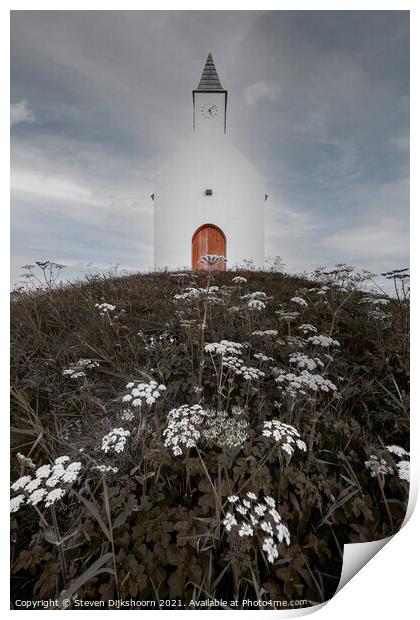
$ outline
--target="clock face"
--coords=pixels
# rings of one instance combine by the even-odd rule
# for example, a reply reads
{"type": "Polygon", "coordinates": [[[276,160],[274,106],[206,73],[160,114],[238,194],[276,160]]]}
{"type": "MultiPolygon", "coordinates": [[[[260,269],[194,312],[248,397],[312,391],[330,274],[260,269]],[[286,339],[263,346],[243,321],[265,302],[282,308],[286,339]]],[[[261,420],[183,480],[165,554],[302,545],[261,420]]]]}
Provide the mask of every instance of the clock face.
{"type": "Polygon", "coordinates": [[[205,118],[210,120],[216,118],[218,113],[218,106],[214,103],[209,102],[211,103],[204,103],[201,107],[201,115],[205,118]]]}

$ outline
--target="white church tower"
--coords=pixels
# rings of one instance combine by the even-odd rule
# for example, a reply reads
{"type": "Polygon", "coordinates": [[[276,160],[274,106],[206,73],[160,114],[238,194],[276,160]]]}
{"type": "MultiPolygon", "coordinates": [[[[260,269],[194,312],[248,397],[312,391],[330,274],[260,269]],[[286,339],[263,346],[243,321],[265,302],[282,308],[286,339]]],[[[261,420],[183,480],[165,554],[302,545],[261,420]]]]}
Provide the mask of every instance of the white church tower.
{"type": "MultiPolygon", "coordinates": [[[[192,131],[181,150],[155,180],[154,191],[154,254],[155,268],[167,268],[171,270],[209,268],[197,262],[201,256],[209,254],[223,255],[227,258],[226,268],[232,268],[246,260],[252,260],[256,267],[264,267],[265,221],[265,191],[263,179],[252,165],[228,140],[227,107],[228,93],[221,85],[211,54],[209,54],[199,84],[193,92],[193,116],[192,131]]],[[[216,268],[225,269],[224,263],[219,263],[216,268]]]]}

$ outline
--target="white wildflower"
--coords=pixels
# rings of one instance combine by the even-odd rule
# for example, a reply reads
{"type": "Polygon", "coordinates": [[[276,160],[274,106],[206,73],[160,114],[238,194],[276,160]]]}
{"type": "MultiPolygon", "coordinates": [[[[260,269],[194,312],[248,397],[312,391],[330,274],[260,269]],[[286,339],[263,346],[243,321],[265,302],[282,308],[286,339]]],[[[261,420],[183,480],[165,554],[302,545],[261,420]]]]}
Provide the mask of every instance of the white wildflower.
{"type": "Polygon", "coordinates": [[[183,405],[170,411],[167,417],[167,425],[163,433],[165,439],[164,443],[165,447],[170,448],[175,456],[181,456],[183,448],[187,448],[195,447],[201,436],[201,428],[207,413],[199,404],[194,405],[183,405]]]}
{"type": "Polygon", "coordinates": [[[309,323],[305,324],[302,324],[298,329],[302,331],[304,335],[307,335],[309,333],[317,333],[317,328],[311,324],[307,324],[309,323]]]}
{"type": "Polygon", "coordinates": [[[290,544],[290,534],[287,526],[283,523],[280,515],[276,508],[275,502],[273,498],[269,496],[264,497],[265,503],[257,503],[257,494],[249,490],[246,494],[247,499],[240,500],[238,496],[231,496],[231,503],[234,504],[237,516],[229,512],[223,523],[227,532],[233,531],[241,537],[255,537],[259,544],[262,538],[258,534],[263,535],[263,539],[261,549],[270,563],[274,562],[279,555],[277,545],[283,542],[290,544]]]}
{"type": "Polygon", "coordinates": [[[97,465],[93,467],[93,469],[99,471],[99,472],[104,474],[108,473],[112,473],[115,474],[119,472],[118,468],[108,465],[97,465]]]}
{"type": "Polygon", "coordinates": [[[323,368],[324,364],[318,357],[312,358],[301,352],[294,352],[289,355],[289,359],[290,363],[296,366],[300,370],[306,369],[309,371],[314,371],[319,368],[323,368]]]}
{"type": "Polygon", "coordinates": [[[406,460],[401,460],[397,465],[398,477],[402,480],[409,482],[410,480],[410,462],[406,460]]]}
{"type": "Polygon", "coordinates": [[[248,524],[243,522],[239,529],[238,533],[240,537],[247,536],[252,536],[254,535],[254,531],[252,527],[248,524]]]}
{"type": "Polygon", "coordinates": [[[240,374],[246,381],[257,380],[261,379],[265,377],[265,373],[262,371],[256,368],[252,367],[242,366],[237,374],[240,374]]]}
{"type": "Polygon", "coordinates": [[[130,431],[122,428],[115,428],[107,434],[102,440],[101,450],[106,453],[107,453],[111,450],[118,454],[124,451],[127,439],[130,435],[130,431]]]}
{"type": "Polygon", "coordinates": [[[83,358],[72,364],[68,369],[64,369],[62,373],[64,376],[68,376],[72,379],[77,379],[82,377],[86,377],[85,370],[94,368],[99,367],[99,363],[90,359],[83,358]]]}
{"type": "Polygon", "coordinates": [[[132,421],[135,417],[135,415],[132,411],[128,409],[123,409],[120,415],[121,420],[128,422],[132,421]]]}
{"type": "Polygon", "coordinates": [[[116,308],[114,305],[104,302],[100,304],[96,302],[95,306],[99,311],[101,316],[104,316],[109,313],[114,311],[116,308]]]}
{"type": "Polygon", "coordinates": [[[380,459],[375,455],[371,455],[369,460],[365,461],[365,466],[370,472],[371,477],[376,477],[380,475],[388,475],[393,473],[393,469],[387,463],[384,459],[380,459]]]}
{"type": "Polygon", "coordinates": [[[31,469],[34,469],[36,466],[30,457],[28,457],[20,453],[17,453],[16,457],[19,463],[22,465],[31,469]]]}
{"type": "Polygon", "coordinates": [[[261,300],[257,299],[252,299],[248,301],[247,305],[251,310],[255,310],[260,311],[266,308],[266,304],[261,300]]]}
{"type": "Polygon", "coordinates": [[[267,558],[270,563],[273,563],[278,556],[278,551],[276,546],[272,537],[266,537],[263,542],[262,549],[266,554],[267,558]]]}
{"type": "Polygon", "coordinates": [[[258,336],[263,337],[267,336],[268,337],[276,337],[278,334],[278,330],[273,330],[275,329],[271,330],[256,330],[253,332],[252,333],[253,336],[258,336]]]}
{"type": "Polygon", "coordinates": [[[51,466],[47,464],[38,468],[35,473],[36,477],[41,478],[47,478],[50,476],[51,472],[51,466]]]}
{"type": "Polygon", "coordinates": [[[42,501],[47,493],[46,489],[42,488],[34,490],[28,498],[27,503],[34,506],[38,504],[41,500],[42,501]]]}
{"type": "Polygon", "coordinates": [[[33,492],[34,490],[38,489],[38,487],[42,485],[42,479],[40,478],[34,478],[25,486],[24,490],[29,493],[33,492]]]}
{"type": "Polygon", "coordinates": [[[141,407],[143,403],[147,404],[149,407],[153,405],[166,389],[166,387],[162,384],[158,385],[156,381],[152,380],[148,383],[142,382],[130,382],[126,387],[130,389],[130,393],[126,394],[121,398],[122,402],[135,407],[141,407]]]}
{"type": "Polygon", "coordinates": [[[390,445],[385,447],[388,451],[390,453],[397,456],[398,458],[402,458],[408,456],[409,456],[409,452],[406,451],[406,450],[399,446],[393,445],[390,445]]]}
{"type": "Polygon", "coordinates": [[[275,312],[278,316],[280,321],[284,321],[290,323],[290,322],[295,320],[300,317],[300,313],[296,311],[289,311],[281,309],[275,312]]]}
{"type": "Polygon", "coordinates": [[[207,298],[209,302],[218,302],[220,290],[218,286],[211,286],[207,288],[191,287],[186,288],[182,293],[174,295],[174,300],[193,301],[198,300],[203,298],[207,298]]]}
{"type": "Polygon", "coordinates": [[[201,256],[198,262],[202,264],[205,264],[211,266],[221,263],[225,263],[228,261],[227,260],[224,256],[220,255],[203,255],[205,256],[201,256]]]}
{"type": "Polygon", "coordinates": [[[288,544],[286,545],[290,545],[290,533],[287,527],[284,523],[279,523],[281,524],[277,524],[276,528],[277,532],[277,536],[279,543],[283,542],[283,540],[288,544]]]}
{"type": "Polygon", "coordinates": [[[291,397],[295,398],[299,395],[305,395],[308,391],[313,392],[322,391],[327,393],[337,391],[337,387],[328,379],[318,374],[313,374],[305,370],[298,374],[292,373],[287,373],[282,370],[277,370],[278,374],[275,380],[279,385],[280,389],[284,390],[291,397]]]}
{"type": "Polygon", "coordinates": [[[234,284],[240,284],[247,283],[247,279],[243,277],[239,276],[237,276],[233,278],[232,281],[234,284]]]}
{"type": "Polygon", "coordinates": [[[19,494],[21,495],[16,496],[10,500],[10,512],[12,513],[17,512],[23,503],[25,503],[25,497],[23,494],[19,494]]]}
{"type": "Polygon", "coordinates": [[[271,523],[266,521],[262,521],[260,524],[261,529],[265,532],[269,534],[272,536],[274,535],[273,528],[271,523]]]}
{"type": "Polygon", "coordinates": [[[248,346],[248,343],[241,343],[233,342],[225,340],[221,340],[220,342],[206,343],[204,349],[208,353],[218,355],[222,355],[229,354],[236,355],[240,354],[242,350],[248,346]]]}
{"type": "Polygon", "coordinates": [[[249,293],[245,295],[241,296],[241,300],[247,302],[251,300],[253,300],[266,301],[268,298],[265,292],[261,291],[254,291],[256,292],[249,293]]]}
{"type": "Polygon", "coordinates": [[[245,412],[238,407],[230,416],[227,411],[218,411],[211,409],[206,411],[206,417],[201,430],[202,437],[206,440],[214,443],[220,447],[227,448],[236,448],[242,446],[248,438],[248,434],[247,430],[249,425],[247,421],[242,417],[245,412]]]}
{"type": "Polygon", "coordinates": [[[266,362],[274,361],[272,357],[266,355],[260,352],[255,354],[254,353],[254,358],[263,363],[268,363],[266,362]]]}
{"type": "Polygon", "coordinates": [[[45,498],[45,507],[48,507],[52,505],[64,496],[66,492],[64,489],[60,488],[56,488],[49,492],[45,498]]]}
{"type": "Polygon", "coordinates": [[[237,525],[237,521],[235,517],[231,512],[227,513],[224,520],[223,521],[225,528],[228,532],[231,531],[232,527],[235,525],[237,525]]]}
{"type": "Polygon", "coordinates": [[[264,500],[269,507],[274,509],[275,507],[275,503],[274,499],[270,496],[264,496],[264,500]]]}
{"type": "Polygon", "coordinates": [[[308,306],[308,304],[304,298],[296,296],[290,299],[291,302],[302,306],[308,306]]]}
{"type": "Polygon", "coordinates": [[[62,474],[61,477],[62,482],[71,484],[75,482],[79,475],[82,465],[80,462],[71,462],[67,467],[62,474]]]}
{"type": "Polygon", "coordinates": [[[380,297],[369,296],[362,298],[359,302],[359,304],[382,305],[388,305],[390,302],[390,300],[386,298],[380,297]]]}
{"type": "Polygon", "coordinates": [[[260,503],[256,505],[254,509],[255,513],[262,518],[267,510],[267,506],[263,504],[260,503]]]}
{"type": "Polygon", "coordinates": [[[22,489],[32,480],[31,476],[26,475],[21,477],[12,484],[11,487],[12,490],[15,491],[22,489]]]}
{"type": "Polygon", "coordinates": [[[340,343],[336,340],[328,336],[322,335],[315,335],[307,338],[307,342],[315,346],[319,346],[323,348],[335,347],[339,347],[340,343]]]}

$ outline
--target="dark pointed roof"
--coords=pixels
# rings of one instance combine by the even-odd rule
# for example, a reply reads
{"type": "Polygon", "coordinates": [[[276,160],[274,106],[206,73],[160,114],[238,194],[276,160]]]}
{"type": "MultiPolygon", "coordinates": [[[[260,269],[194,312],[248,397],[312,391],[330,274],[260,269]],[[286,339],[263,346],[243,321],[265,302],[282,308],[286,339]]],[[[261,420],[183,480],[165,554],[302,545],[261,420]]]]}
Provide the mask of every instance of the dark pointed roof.
{"type": "Polygon", "coordinates": [[[199,91],[212,91],[227,92],[223,88],[220,82],[214,63],[211,52],[209,53],[207,59],[199,84],[196,90],[199,91]]]}

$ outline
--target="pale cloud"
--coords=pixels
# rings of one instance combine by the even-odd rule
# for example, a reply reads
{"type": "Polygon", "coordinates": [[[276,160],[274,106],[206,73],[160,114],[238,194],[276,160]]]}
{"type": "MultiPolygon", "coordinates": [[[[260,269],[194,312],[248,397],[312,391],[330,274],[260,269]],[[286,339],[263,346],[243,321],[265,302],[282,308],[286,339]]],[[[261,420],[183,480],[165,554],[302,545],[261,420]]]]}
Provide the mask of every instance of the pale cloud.
{"type": "Polygon", "coordinates": [[[33,112],[29,106],[27,101],[23,99],[24,100],[11,104],[11,109],[10,120],[11,126],[16,125],[20,123],[30,123],[35,121],[35,117],[33,112]]]}
{"type": "Polygon", "coordinates": [[[383,261],[387,260],[389,265],[396,264],[400,266],[401,258],[405,256],[407,251],[407,231],[402,227],[392,228],[396,221],[382,220],[382,227],[378,227],[375,223],[338,232],[325,238],[323,242],[326,248],[341,252],[344,257],[351,262],[362,257],[368,262],[372,258],[376,259],[380,256],[383,261]]]}
{"type": "Polygon", "coordinates": [[[153,178],[169,159],[170,152],[183,144],[192,131],[191,90],[197,85],[207,53],[211,50],[224,87],[228,89],[228,133],[266,178],[267,254],[282,256],[288,268],[298,271],[346,260],[380,272],[408,263],[409,29],[407,12],[203,11],[90,11],[21,11],[12,13],[11,46],[12,133],[11,138],[12,182],[12,269],[14,281],[21,265],[37,259],[52,259],[73,265],[89,262],[103,266],[113,263],[140,269],[150,268],[153,258],[153,178]]]}
{"type": "Polygon", "coordinates": [[[44,174],[35,171],[13,168],[11,174],[11,188],[12,196],[22,194],[38,198],[55,199],[65,202],[74,202],[82,206],[86,204],[98,206],[102,204],[101,201],[94,197],[93,191],[89,187],[84,187],[71,180],[52,176],[48,173],[44,174]]]}
{"type": "Polygon", "coordinates": [[[245,104],[253,108],[259,104],[263,99],[267,99],[270,101],[275,101],[278,96],[278,92],[279,88],[277,84],[273,84],[265,81],[259,81],[247,87],[243,90],[244,94],[245,104]]]}

